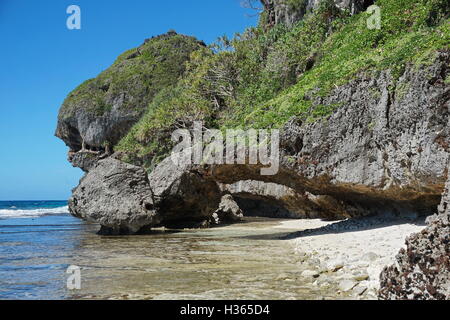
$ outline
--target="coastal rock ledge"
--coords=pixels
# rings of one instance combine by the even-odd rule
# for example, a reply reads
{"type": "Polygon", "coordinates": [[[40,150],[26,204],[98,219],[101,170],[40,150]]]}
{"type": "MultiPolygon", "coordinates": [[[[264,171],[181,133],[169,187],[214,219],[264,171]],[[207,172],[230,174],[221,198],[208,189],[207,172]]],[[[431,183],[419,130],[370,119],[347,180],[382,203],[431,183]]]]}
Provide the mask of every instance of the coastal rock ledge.
{"type": "Polygon", "coordinates": [[[440,52],[433,64],[419,68],[409,66],[397,82],[388,71],[365,75],[337,88],[327,97],[321,99],[320,103],[327,105],[342,104],[327,120],[309,123],[293,117],[281,131],[279,172],[271,176],[261,176],[259,165],[224,165],[176,166],[169,156],[148,174],[145,168],[123,162],[113,155],[101,160],[94,160],[87,165],[89,169],[74,192],[69,208],[75,216],[98,223],[116,233],[135,233],[144,227],[165,226],[188,227],[214,224],[214,215],[224,194],[231,194],[246,216],[255,203],[267,203],[260,208],[278,207],[269,216],[280,218],[284,217],[341,219],[386,213],[428,216],[436,213],[447,178],[449,127],[449,87],[445,84],[450,57],[449,52],[440,52]],[[254,182],[239,186],[235,184],[244,181],[261,181],[257,188],[251,187],[254,182]]]}
{"type": "MultiPolygon", "coordinates": [[[[172,127],[163,127],[166,117],[165,108],[156,124],[150,121],[154,115],[151,103],[165,102],[161,106],[177,109],[178,96],[165,100],[177,88],[183,88],[190,78],[179,78],[186,74],[186,62],[191,67],[197,62],[189,60],[197,50],[205,50],[205,45],[193,38],[170,32],[154,38],[120,56],[112,66],[96,78],[85,82],[68,96],[60,110],[56,134],[69,148],[69,162],[86,172],[69,201],[69,211],[76,217],[101,225],[100,234],[114,235],[143,233],[156,227],[180,228],[207,227],[223,223],[239,222],[243,216],[256,215],[277,218],[319,218],[331,221],[381,215],[398,217],[403,215],[427,217],[428,226],[422,231],[407,238],[406,249],[399,251],[396,264],[384,268],[380,278],[379,299],[450,299],[450,182],[449,171],[450,121],[449,50],[440,48],[426,56],[427,63],[405,62],[400,71],[392,68],[397,60],[372,68],[357,69],[345,82],[336,83],[324,92],[319,87],[297,94],[297,86],[272,114],[288,112],[278,123],[267,123],[267,128],[280,127],[280,157],[278,173],[268,176],[261,175],[260,165],[176,165],[169,155],[173,146],[167,143],[172,132],[180,127],[190,129],[193,121],[211,118],[217,123],[226,122],[229,109],[222,109],[223,97],[214,95],[210,114],[200,115],[188,113],[174,116],[172,127]],[[311,118],[307,111],[288,111],[296,105],[299,99],[317,116],[311,118]],[[133,125],[141,121],[153,129],[141,131],[133,125]],[[131,150],[119,144],[128,138],[133,141],[131,150]],[[137,135],[127,136],[135,128],[137,135]]],[[[263,0],[267,27],[282,23],[290,26],[303,17],[304,13],[322,1],[314,0],[296,2],[307,6],[287,8],[283,0],[263,0]]],[[[336,1],[338,7],[356,13],[368,7],[373,1],[352,0],[336,1]]],[[[267,112],[265,108],[253,110],[247,117],[267,112]]],[[[190,92],[185,99],[191,108],[190,92]]],[[[319,58],[315,68],[323,69],[319,58]]],[[[222,73],[219,67],[214,67],[214,73],[222,73]]],[[[235,94],[226,92],[227,99],[235,94]]],[[[356,275],[362,279],[368,275],[356,275]]]]}

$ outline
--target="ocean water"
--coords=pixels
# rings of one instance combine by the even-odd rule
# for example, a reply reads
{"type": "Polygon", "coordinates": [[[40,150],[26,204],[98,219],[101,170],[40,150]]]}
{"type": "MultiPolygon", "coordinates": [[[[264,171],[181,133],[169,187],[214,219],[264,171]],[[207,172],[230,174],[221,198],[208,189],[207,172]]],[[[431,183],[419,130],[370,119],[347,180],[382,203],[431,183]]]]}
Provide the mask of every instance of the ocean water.
{"type": "Polygon", "coordinates": [[[209,229],[174,231],[159,229],[148,235],[114,237],[97,235],[98,225],[84,222],[69,215],[65,201],[43,201],[9,202],[2,201],[0,205],[0,299],[307,299],[336,298],[336,288],[331,287],[319,288],[300,276],[304,267],[289,242],[279,239],[287,234],[296,231],[272,227],[279,225],[280,220],[261,218],[247,218],[243,223],[209,229]],[[81,290],[71,290],[67,289],[67,268],[73,264],[81,269],[81,290]]]}
{"type": "Polygon", "coordinates": [[[67,201],[0,201],[0,299],[52,299],[65,298],[64,287],[61,283],[61,276],[67,267],[66,255],[74,249],[77,235],[88,226],[68,214],[67,201]]]}
{"type": "Polygon", "coordinates": [[[64,213],[69,213],[67,203],[67,201],[0,201],[0,219],[21,218],[39,217],[43,216],[56,215],[60,215],[64,213]]]}

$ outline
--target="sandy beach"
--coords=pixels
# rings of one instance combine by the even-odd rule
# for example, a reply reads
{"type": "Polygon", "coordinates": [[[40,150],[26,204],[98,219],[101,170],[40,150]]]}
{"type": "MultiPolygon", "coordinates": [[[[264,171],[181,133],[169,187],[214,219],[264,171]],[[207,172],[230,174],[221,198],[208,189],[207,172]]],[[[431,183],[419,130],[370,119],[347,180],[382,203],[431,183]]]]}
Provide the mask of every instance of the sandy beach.
{"type": "Polygon", "coordinates": [[[405,239],[413,233],[420,232],[425,226],[425,219],[421,217],[404,217],[379,216],[339,221],[323,221],[319,219],[282,221],[276,228],[301,230],[288,236],[294,252],[310,267],[302,272],[303,277],[311,277],[315,279],[314,286],[328,286],[332,283],[336,284],[339,289],[338,295],[349,298],[362,299],[376,299],[376,293],[379,287],[379,276],[384,266],[395,263],[395,257],[399,250],[405,246],[405,239]]]}

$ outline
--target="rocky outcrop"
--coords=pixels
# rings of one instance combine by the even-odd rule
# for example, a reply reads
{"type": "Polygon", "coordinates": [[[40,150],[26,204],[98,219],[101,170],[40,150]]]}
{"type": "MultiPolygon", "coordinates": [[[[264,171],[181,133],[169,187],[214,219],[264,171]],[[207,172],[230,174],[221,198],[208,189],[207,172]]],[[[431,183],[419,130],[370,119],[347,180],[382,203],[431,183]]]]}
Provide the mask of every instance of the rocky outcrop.
{"type": "Polygon", "coordinates": [[[76,217],[92,222],[99,223],[102,227],[101,233],[106,234],[122,234],[137,233],[143,228],[150,225],[157,225],[160,219],[154,209],[153,200],[153,194],[145,170],[139,167],[127,164],[112,158],[108,158],[97,163],[95,167],[91,169],[89,173],[82,178],[78,187],[73,190],[72,196],[69,200],[69,211],[76,217]]]}
{"type": "MultiPolygon", "coordinates": [[[[221,192],[216,182],[199,173],[194,166],[189,165],[187,161],[180,159],[174,162],[172,157],[168,157],[157,166],[149,175],[150,185],[155,197],[155,206],[162,217],[161,223],[170,227],[175,227],[206,226],[211,219],[212,215],[217,209],[221,200],[221,192]]],[[[181,153],[179,157],[184,157],[181,153]]]]}
{"type": "Polygon", "coordinates": [[[427,219],[428,226],[420,233],[415,234],[409,237],[406,241],[406,249],[401,249],[396,258],[398,264],[390,266],[384,268],[380,278],[381,281],[379,295],[380,299],[411,299],[418,300],[443,299],[450,300],[450,175],[449,177],[437,215],[431,216],[427,219]]]}
{"type": "MultiPolygon", "coordinates": [[[[450,215],[450,164],[449,164],[447,172],[448,178],[445,189],[444,190],[440,205],[439,204],[438,211],[438,216],[441,216],[450,215]]],[[[450,127],[450,122],[449,125],[450,127]]]]}
{"type": "Polygon", "coordinates": [[[84,170],[89,169],[95,161],[91,153],[109,154],[118,142],[141,117],[149,104],[158,92],[173,85],[185,70],[185,64],[193,51],[203,48],[205,44],[192,37],[181,35],[172,32],[148,39],[140,46],[121,55],[112,66],[93,79],[87,81],[71,92],[65,100],[59,111],[58,123],[55,135],[64,141],[70,149],[69,158],[74,166],[78,166],[84,170]]]}
{"type": "MultiPolygon", "coordinates": [[[[266,22],[269,25],[285,24],[288,27],[292,27],[295,23],[299,21],[304,17],[306,13],[310,12],[318,8],[322,3],[328,0],[260,0],[263,5],[265,14],[267,15],[266,22]]],[[[334,0],[333,2],[336,8],[349,11],[352,14],[356,14],[363,11],[373,4],[374,0],[334,0]]]]}
{"type": "Polygon", "coordinates": [[[195,227],[208,226],[214,220],[212,216],[215,211],[218,218],[217,224],[224,222],[237,221],[241,216],[240,210],[231,199],[224,197],[221,202],[222,193],[215,182],[202,176],[189,166],[177,165],[169,158],[164,161],[148,176],[143,168],[126,163],[110,157],[96,163],[81,180],[79,186],[73,190],[73,194],[69,201],[69,210],[73,216],[92,222],[96,222],[101,225],[100,234],[132,234],[146,231],[150,228],[158,226],[175,227],[195,227]]]}
{"type": "Polygon", "coordinates": [[[81,169],[86,172],[87,172],[96,165],[98,161],[105,158],[109,156],[109,154],[105,152],[99,151],[85,151],[81,150],[78,152],[69,151],[68,156],[68,160],[73,166],[81,169]]]}
{"type": "Polygon", "coordinates": [[[227,194],[222,197],[218,208],[213,214],[213,223],[217,224],[224,223],[231,223],[241,221],[243,218],[243,213],[241,209],[234,199],[232,195],[227,194]]]}
{"type": "MultiPolygon", "coordinates": [[[[363,76],[343,86],[337,88],[327,97],[314,100],[316,104],[332,105],[339,104],[339,108],[326,120],[310,123],[294,118],[286,124],[281,135],[281,150],[280,169],[276,175],[261,176],[261,165],[187,165],[188,161],[179,161],[177,166],[171,156],[159,164],[149,176],[149,185],[154,198],[153,204],[161,224],[168,226],[187,226],[204,225],[218,208],[224,191],[235,196],[237,202],[244,210],[252,209],[250,199],[256,200],[265,205],[252,211],[265,210],[277,217],[286,217],[285,212],[296,212],[299,217],[320,217],[328,219],[338,219],[385,213],[431,215],[439,203],[446,178],[449,134],[449,90],[444,81],[448,72],[449,54],[444,52],[437,59],[434,64],[420,69],[409,67],[398,81],[394,80],[388,71],[363,76]],[[258,181],[268,184],[259,188],[232,186],[241,181],[258,181]],[[267,210],[271,204],[285,210],[267,210]],[[229,185],[221,190],[218,185],[229,185]]],[[[90,190],[87,185],[91,183],[94,191],[98,191],[99,180],[96,168],[90,171],[74,194],[75,199],[89,202],[89,194],[77,195],[80,190],[90,190]]],[[[77,202],[70,205],[75,214],[82,217],[95,216],[102,208],[91,207],[91,212],[77,208],[77,202]]],[[[106,188],[101,196],[110,196],[106,188]]]]}

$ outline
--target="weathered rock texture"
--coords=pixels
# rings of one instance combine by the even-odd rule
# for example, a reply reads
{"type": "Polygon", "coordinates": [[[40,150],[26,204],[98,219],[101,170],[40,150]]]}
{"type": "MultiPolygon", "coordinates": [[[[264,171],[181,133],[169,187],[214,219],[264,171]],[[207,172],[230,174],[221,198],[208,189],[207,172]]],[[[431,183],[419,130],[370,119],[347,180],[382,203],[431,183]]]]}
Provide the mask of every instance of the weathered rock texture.
{"type": "Polygon", "coordinates": [[[95,151],[81,150],[78,152],[69,151],[68,156],[68,160],[73,166],[81,169],[86,172],[87,172],[96,165],[98,161],[105,158],[110,155],[101,151],[95,151]]]}
{"type": "Polygon", "coordinates": [[[227,185],[221,184],[221,188],[224,192],[228,192],[232,194],[239,206],[247,216],[261,216],[287,218],[316,218],[320,216],[317,212],[321,212],[321,205],[316,201],[319,197],[307,193],[301,194],[286,186],[279,184],[250,180],[246,180],[227,185]]]}
{"type": "Polygon", "coordinates": [[[241,209],[234,199],[232,195],[227,194],[222,197],[218,208],[213,214],[213,222],[216,224],[225,223],[229,223],[241,221],[243,217],[243,213],[241,209]]]}
{"type": "MultiPolygon", "coordinates": [[[[291,28],[294,24],[302,19],[306,13],[310,12],[315,9],[317,9],[323,0],[260,0],[264,7],[264,11],[267,15],[266,22],[269,25],[284,24],[291,28]]],[[[352,15],[363,11],[373,4],[373,0],[333,0],[336,7],[342,10],[348,10],[352,15]]]]}
{"type": "Polygon", "coordinates": [[[398,264],[386,267],[381,274],[381,288],[378,295],[382,299],[419,299],[423,300],[436,299],[450,299],[450,175],[440,204],[438,215],[430,216],[427,220],[428,226],[420,233],[410,236],[406,241],[406,249],[401,249],[396,258],[398,264]]]}
{"type": "MultiPolygon", "coordinates": [[[[69,201],[69,209],[74,216],[101,224],[103,233],[112,234],[135,233],[157,226],[179,227],[206,226],[217,223],[238,221],[244,214],[283,217],[341,219],[382,213],[432,215],[440,201],[439,214],[428,219],[429,225],[422,233],[411,236],[407,241],[407,249],[399,252],[397,265],[385,268],[381,277],[380,297],[384,299],[449,299],[450,240],[448,163],[450,138],[450,90],[448,84],[449,52],[439,52],[436,59],[423,66],[407,65],[399,79],[389,70],[362,73],[346,84],[336,87],[325,97],[312,93],[304,98],[315,107],[324,106],[334,110],[327,118],[311,123],[304,118],[294,117],[283,127],[280,140],[281,153],[279,173],[269,176],[260,175],[261,165],[188,165],[184,160],[177,166],[171,157],[165,159],[148,175],[143,168],[125,163],[111,157],[113,147],[141,117],[156,94],[176,83],[191,53],[204,45],[192,38],[170,33],[150,40],[138,48],[125,53],[107,70],[98,77],[83,84],[68,96],[60,111],[56,133],[69,147],[69,161],[87,172],[69,201]],[[447,180],[447,189],[440,198],[447,180]]],[[[289,1],[277,0],[262,0],[268,25],[281,24],[291,26],[319,4],[320,0],[289,1]]],[[[334,6],[356,13],[367,8],[373,1],[355,0],[335,0],[334,6]]]]}
{"type": "Polygon", "coordinates": [[[171,227],[194,227],[207,226],[213,221],[212,216],[215,210],[220,221],[215,221],[216,224],[223,222],[237,221],[242,216],[240,210],[232,199],[224,197],[221,202],[222,194],[218,186],[213,180],[205,178],[189,166],[175,164],[170,157],[165,160],[148,176],[143,168],[125,163],[110,156],[109,158],[97,162],[81,180],[79,186],[73,190],[73,194],[69,201],[69,209],[72,215],[85,220],[98,223],[102,226],[100,233],[107,234],[131,234],[145,231],[149,228],[161,225],[171,227]]]}
{"type": "Polygon", "coordinates": [[[145,170],[139,167],[127,164],[113,158],[109,158],[104,160],[99,161],[96,165],[86,176],[82,178],[78,187],[73,190],[73,194],[69,201],[69,209],[72,214],[77,217],[89,221],[99,223],[102,227],[101,233],[116,234],[125,234],[138,232],[145,226],[158,224],[160,220],[154,209],[153,200],[153,196],[145,170]]]}
{"type": "Polygon", "coordinates": [[[365,75],[345,85],[335,89],[328,97],[315,100],[316,104],[341,106],[326,120],[313,123],[303,122],[299,119],[293,119],[286,124],[281,136],[281,147],[282,155],[279,172],[272,176],[261,176],[260,167],[245,165],[217,165],[199,169],[220,183],[231,184],[244,180],[255,180],[287,186],[303,197],[307,216],[319,215],[328,218],[353,217],[383,212],[402,213],[433,214],[440,200],[446,179],[449,138],[449,100],[450,90],[444,81],[448,72],[449,54],[445,52],[439,56],[434,64],[418,69],[413,66],[409,67],[398,81],[394,81],[389,71],[365,75]]]}
{"type": "Polygon", "coordinates": [[[153,170],[149,176],[151,189],[154,193],[155,201],[155,205],[162,218],[162,223],[166,226],[178,226],[182,227],[195,226],[200,226],[211,219],[213,213],[218,207],[221,200],[221,193],[219,188],[215,181],[207,178],[195,170],[193,166],[188,165],[186,161],[179,160],[176,164],[170,156],[163,161],[153,170]]]}

